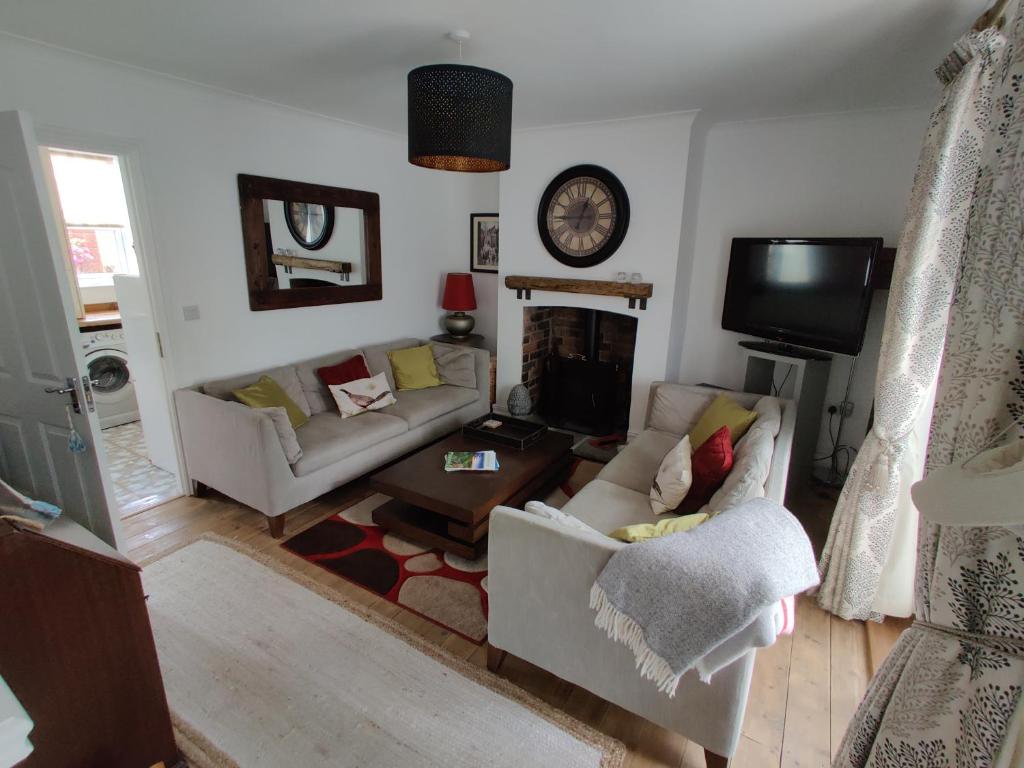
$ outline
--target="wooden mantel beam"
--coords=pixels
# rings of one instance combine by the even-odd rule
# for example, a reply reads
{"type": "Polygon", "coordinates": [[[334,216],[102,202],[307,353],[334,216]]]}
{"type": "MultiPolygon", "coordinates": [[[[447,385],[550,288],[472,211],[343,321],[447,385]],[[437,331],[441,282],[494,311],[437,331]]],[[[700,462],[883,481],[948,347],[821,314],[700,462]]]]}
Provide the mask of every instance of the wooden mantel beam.
{"type": "Polygon", "coordinates": [[[603,296],[623,297],[629,300],[630,308],[634,308],[639,299],[641,309],[646,309],[646,302],[653,294],[653,283],[629,283],[610,281],[511,275],[505,277],[505,287],[517,291],[517,298],[530,298],[531,290],[539,290],[603,296]]]}

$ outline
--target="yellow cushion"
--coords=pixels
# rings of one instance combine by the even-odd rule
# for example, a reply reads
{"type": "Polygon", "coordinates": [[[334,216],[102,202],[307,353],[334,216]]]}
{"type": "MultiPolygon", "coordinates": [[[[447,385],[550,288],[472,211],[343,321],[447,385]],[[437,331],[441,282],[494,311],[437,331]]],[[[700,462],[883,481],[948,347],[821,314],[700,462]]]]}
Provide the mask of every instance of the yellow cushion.
{"type": "Polygon", "coordinates": [[[243,388],[232,391],[233,396],[240,402],[252,408],[283,407],[286,411],[293,428],[298,428],[307,422],[309,418],[274,379],[269,376],[264,375],[256,383],[243,388]]]}
{"type": "Polygon", "coordinates": [[[709,519],[709,514],[701,512],[662,520],[655,524],[637,524],[623,527],[615,530],[608,536],[622,541],[632,543],[665,536],[673,533],[684,532],[692,529],[709,519]]]}
{"type": "Polygon", "coordinates": [[[757,418],[758,414],[754,411],[748,411],[727,395],[722,394],[717,396],[711,404],[704,412],[689,434],[692,450],[696,451],[707,439],[724,426],[729,427],[731,441],[733,445],[741,438],[757,418]]]}
{"type": "Polygon", "coordinates": [[[398,390],[413,390],[440,386],[442,383],[438,374],[431,346],[429,344],[421,346],[389,351],[388,355],[398,390]]]}

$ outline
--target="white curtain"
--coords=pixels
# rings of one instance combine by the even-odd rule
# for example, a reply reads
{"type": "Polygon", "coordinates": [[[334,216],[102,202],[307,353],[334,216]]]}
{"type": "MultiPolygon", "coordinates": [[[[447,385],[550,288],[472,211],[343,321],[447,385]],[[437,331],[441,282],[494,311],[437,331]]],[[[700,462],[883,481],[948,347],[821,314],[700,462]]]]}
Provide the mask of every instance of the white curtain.
{"type": "Polygon", "coordinates": [[[910,485],[922,476],[924,461],[923,425],[927,423],[967,236],[967,227],[992,110],[992,93],[1005,43],[1003,35],[992,29],[964,36],[937,72],[946,88],[928,126],[898,249],[883,334],[875,391],[875,418],[873,428],[863,443],[839,499],[821,561],[822,583],[817,600],[823,608],[846,619],[881,620],[883,615],[910,615],[912,609],[917,516],[909,495],[910,485]]]}

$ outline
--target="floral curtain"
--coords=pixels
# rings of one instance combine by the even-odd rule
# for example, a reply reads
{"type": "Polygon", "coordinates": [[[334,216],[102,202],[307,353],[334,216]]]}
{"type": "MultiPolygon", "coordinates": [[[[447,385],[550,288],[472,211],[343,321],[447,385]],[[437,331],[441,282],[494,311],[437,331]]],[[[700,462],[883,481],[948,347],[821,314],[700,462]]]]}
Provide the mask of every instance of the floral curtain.
{"type": "Polygon", "coordinates": [[[881,620],[883,614],[907,615],[911,612],[916,514],[909,496],[910,485],[921,477],[924,461],[923,448],[916,434],[928,411],[949,322],[949,309],[956,287],[967,237],[967,227],[993,105],[992,94],[1004,38],[998,31],[988,30],[964,36],[937,72],[946,87],[927,129],[897,255],[885,320],[875,392],[875,418],[840,495],[821,562],[822,582],[817,599],[823,608],[846,619],[881,620]]]}
{"type": "MultiPolygon", "coordinates": [[[[1022,762],[1020,730],[1024,720],[1024,525],[990,527],[940,525],[921,521],[914,624],[902,636],[876,676],[848,730],[833,766],[840,768],[1014,768],[1022,762]]],[[[1024,19],[1018,15],[1010,41],[999,51],[994,33],[973,37],[972,46],[988,45],[994,88],[988,97],[993,107],[969,218],[964,254],[950,318],[931,429],[927,465],[930,469],[971,460],[984,448],[997,442],[1022,414],[1020,402],[1024,339],[1024,101],[1024,19]]]]}
{"type": "Polygon", "coordinates": [[[934,555],[927,564],[928,578],[919,584],[919,611],[916,623],[904,632],[875,677],[847,731],[832,768],[1020,768],[1015,761],[1011,723],[1020,704],[1024,672],[1024,596],[1020,593],[1024,577],[1024,525],[1007,528],[932,526],[923,542],[934,555]]]}

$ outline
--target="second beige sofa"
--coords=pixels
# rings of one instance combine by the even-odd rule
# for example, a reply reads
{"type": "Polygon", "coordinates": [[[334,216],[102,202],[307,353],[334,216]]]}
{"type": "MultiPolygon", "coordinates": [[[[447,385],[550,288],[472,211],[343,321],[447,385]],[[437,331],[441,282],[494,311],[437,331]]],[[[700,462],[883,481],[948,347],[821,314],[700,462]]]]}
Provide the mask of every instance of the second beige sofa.
{"type": "Polygon", "coordinates": [[[411,337],[358,349],[344,350],[286,366],[213,381],[176,391],[175,398],[188,472],[192,481],[212,488],[265,514],[273,536],[283,535],[285,512],[448,433],[489,411],[489,352],[460,346],[474,355],[476,388],[447,385],[417,390],[397,392],[387,351],[428,343],[411,337]],[[385,372],[398,403],[380,410],[342,419],[329,392],[316,375],[317,368],[332,365],[362,353],[372,375],[385,372]],[[263,374],[273,377],[311,419],[295,431],[303,456],[290,466],[270,416],[231,399],[231,391],[257,381],[263,374]]]}

